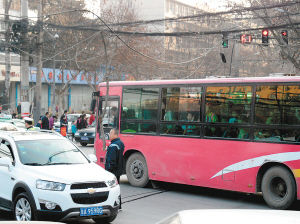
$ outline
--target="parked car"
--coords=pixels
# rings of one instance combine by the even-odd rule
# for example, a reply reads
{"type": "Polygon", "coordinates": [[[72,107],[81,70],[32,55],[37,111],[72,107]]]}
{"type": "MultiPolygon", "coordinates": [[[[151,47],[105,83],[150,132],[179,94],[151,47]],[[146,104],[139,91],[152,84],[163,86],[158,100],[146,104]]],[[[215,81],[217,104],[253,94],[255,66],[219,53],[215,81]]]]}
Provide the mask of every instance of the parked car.
{"type": "Polygon", "coordinates": [[[18,131],[18,128],[16,126],[9,122],[0,122],[0,131],[18,131]]]}
{"type": "Polygon", "coordinates": [[[5,118],[1,117],[0,119],[0,123],[9,123],[15,126],[15,128],[16,126],[18,130],[26,130],[25,123],[25,121],[20,119],[12,119],[8,117],[5,118]]]}
{"type": "Polygon", "coordinates": [[[64,221],[71,218],[80,219],[92,218],[97,223],[103,223],[110,222],[116,218],[120,203],[120,188],[115,176],[96,164],[97,159],[95,155],[86,156],[74,143],[54,132],[30,131],[24,132],[0,132],[0,209],[13,212],[14,218],[18,221],[46,220],[59,221],[64,221]]]}
{"type": "Polygon", "coordinates": [[[89,144],[94,144],[95,136],[95,121],[92,125],[87,128],[79,130],[75,133],[75,141],[80,143],[83,146],[87,146],[89,144]]]}

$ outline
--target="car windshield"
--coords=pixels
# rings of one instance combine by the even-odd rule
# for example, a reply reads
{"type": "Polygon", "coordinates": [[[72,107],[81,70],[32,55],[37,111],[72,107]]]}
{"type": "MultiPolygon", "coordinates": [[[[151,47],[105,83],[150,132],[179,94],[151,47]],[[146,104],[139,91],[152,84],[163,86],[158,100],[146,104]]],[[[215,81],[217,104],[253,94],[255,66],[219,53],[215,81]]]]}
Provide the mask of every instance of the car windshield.
{"type": "Polygon", "coordinates": [[[78,148],[77,148],[70,142],[66,140],[60,140],[55,139],[51,140],[35,140],[17,141],[16,143],[18,150],[19,156],[22,164],[27,165],[33,165],[40,166],[44,165],[75,164],[79,164],[88,163],[87,159],[78,148]]]}

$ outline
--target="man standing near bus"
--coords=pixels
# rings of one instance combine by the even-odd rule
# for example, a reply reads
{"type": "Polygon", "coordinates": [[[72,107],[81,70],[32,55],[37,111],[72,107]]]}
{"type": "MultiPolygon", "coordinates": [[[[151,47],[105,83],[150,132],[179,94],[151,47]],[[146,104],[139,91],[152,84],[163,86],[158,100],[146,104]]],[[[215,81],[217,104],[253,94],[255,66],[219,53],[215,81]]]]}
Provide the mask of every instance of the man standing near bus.
{"type": "MultiPolygon", "coordinates": [[[[120,139],[118,133],[118,129],[114,128],[110,131],[109,135],[110,141],[111,139],[111,144],[108,146],[106,155],[105,170],[106,170],[112,173],[116,176],[118,182],[120,182],[120,176],[122,175],[124,167],[124,160],[123,155],[125,146],[123,142],[120,139]]],[[[120,210],[121,208],[121,198],[120,200],[120,210]]]]}
{"type": "Polygon", "coordinates": [[[118,183],[119,181],[123,171],[124,165],[123,153],[125,148],[124,144],[120,139],[118,133],[118,129],[113,128],[110,132],[109,137],[112,143],[108,146],[107,150],[106,157],[105,169],[113,174],[117,177],[118,183]]]}

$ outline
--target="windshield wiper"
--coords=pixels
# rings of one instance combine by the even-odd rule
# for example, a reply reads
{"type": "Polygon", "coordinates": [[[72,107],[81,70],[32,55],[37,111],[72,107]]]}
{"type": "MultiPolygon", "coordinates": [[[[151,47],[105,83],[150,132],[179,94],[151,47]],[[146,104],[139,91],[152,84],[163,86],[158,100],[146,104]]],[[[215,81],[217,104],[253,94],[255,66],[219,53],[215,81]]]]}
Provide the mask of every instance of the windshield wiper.
{"type": "Polygon", "coordinates": [[[59,163],[58,162],[54,163],[49,162],[42,165],[67,165],[76,164],[74,163],[67,163],[63,162],[59,163]]]}
{"type": "Polygon", "coordinates": [[[23,165],[36,166],[43,166],[45,164],[37,163],[26,163],[23,165]]]}
{"type": "Polygon", "coordinates": [[[61,151],[51,155],[48,160],[49,161],[45,164],[43,165],[49,165],[51,162],[52,158],[60,154],[64,154],[63,153],[74,151],[72,152],[79,152],[79,149],[73,149],[71,150],[61,151]]]}

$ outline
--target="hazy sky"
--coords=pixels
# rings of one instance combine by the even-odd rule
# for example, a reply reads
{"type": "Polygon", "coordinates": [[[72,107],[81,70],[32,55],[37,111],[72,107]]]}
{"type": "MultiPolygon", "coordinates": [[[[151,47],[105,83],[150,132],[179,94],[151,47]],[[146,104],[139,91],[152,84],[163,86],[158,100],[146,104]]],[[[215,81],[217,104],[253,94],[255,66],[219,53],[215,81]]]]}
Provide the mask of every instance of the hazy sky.
{"type": "MultiPolygon", "coordinates": [[[[178,0],[178,1],[194,6],[201,6],[206,3],[210,8],[217,10],[225,10],[225,7],[228,1],[229,0],[178,0]]],[[[92,11],[98,13],[99,11],[99,0],[85,0],[87,5],[87,8],[92,11]]],[[[244,0],[232,0],[230,1],[237,2],[241,2],[244,0]]],[[[137,0],[135,1],[139,1],[141,0],[137,0]]],[[[110,0],[106,0],[108,1],[110,0]]],[[[147,0],[149,1],[151,0],[147,0]]],[[[161,0],[163,1],[165,0],[161,0]]]]}

